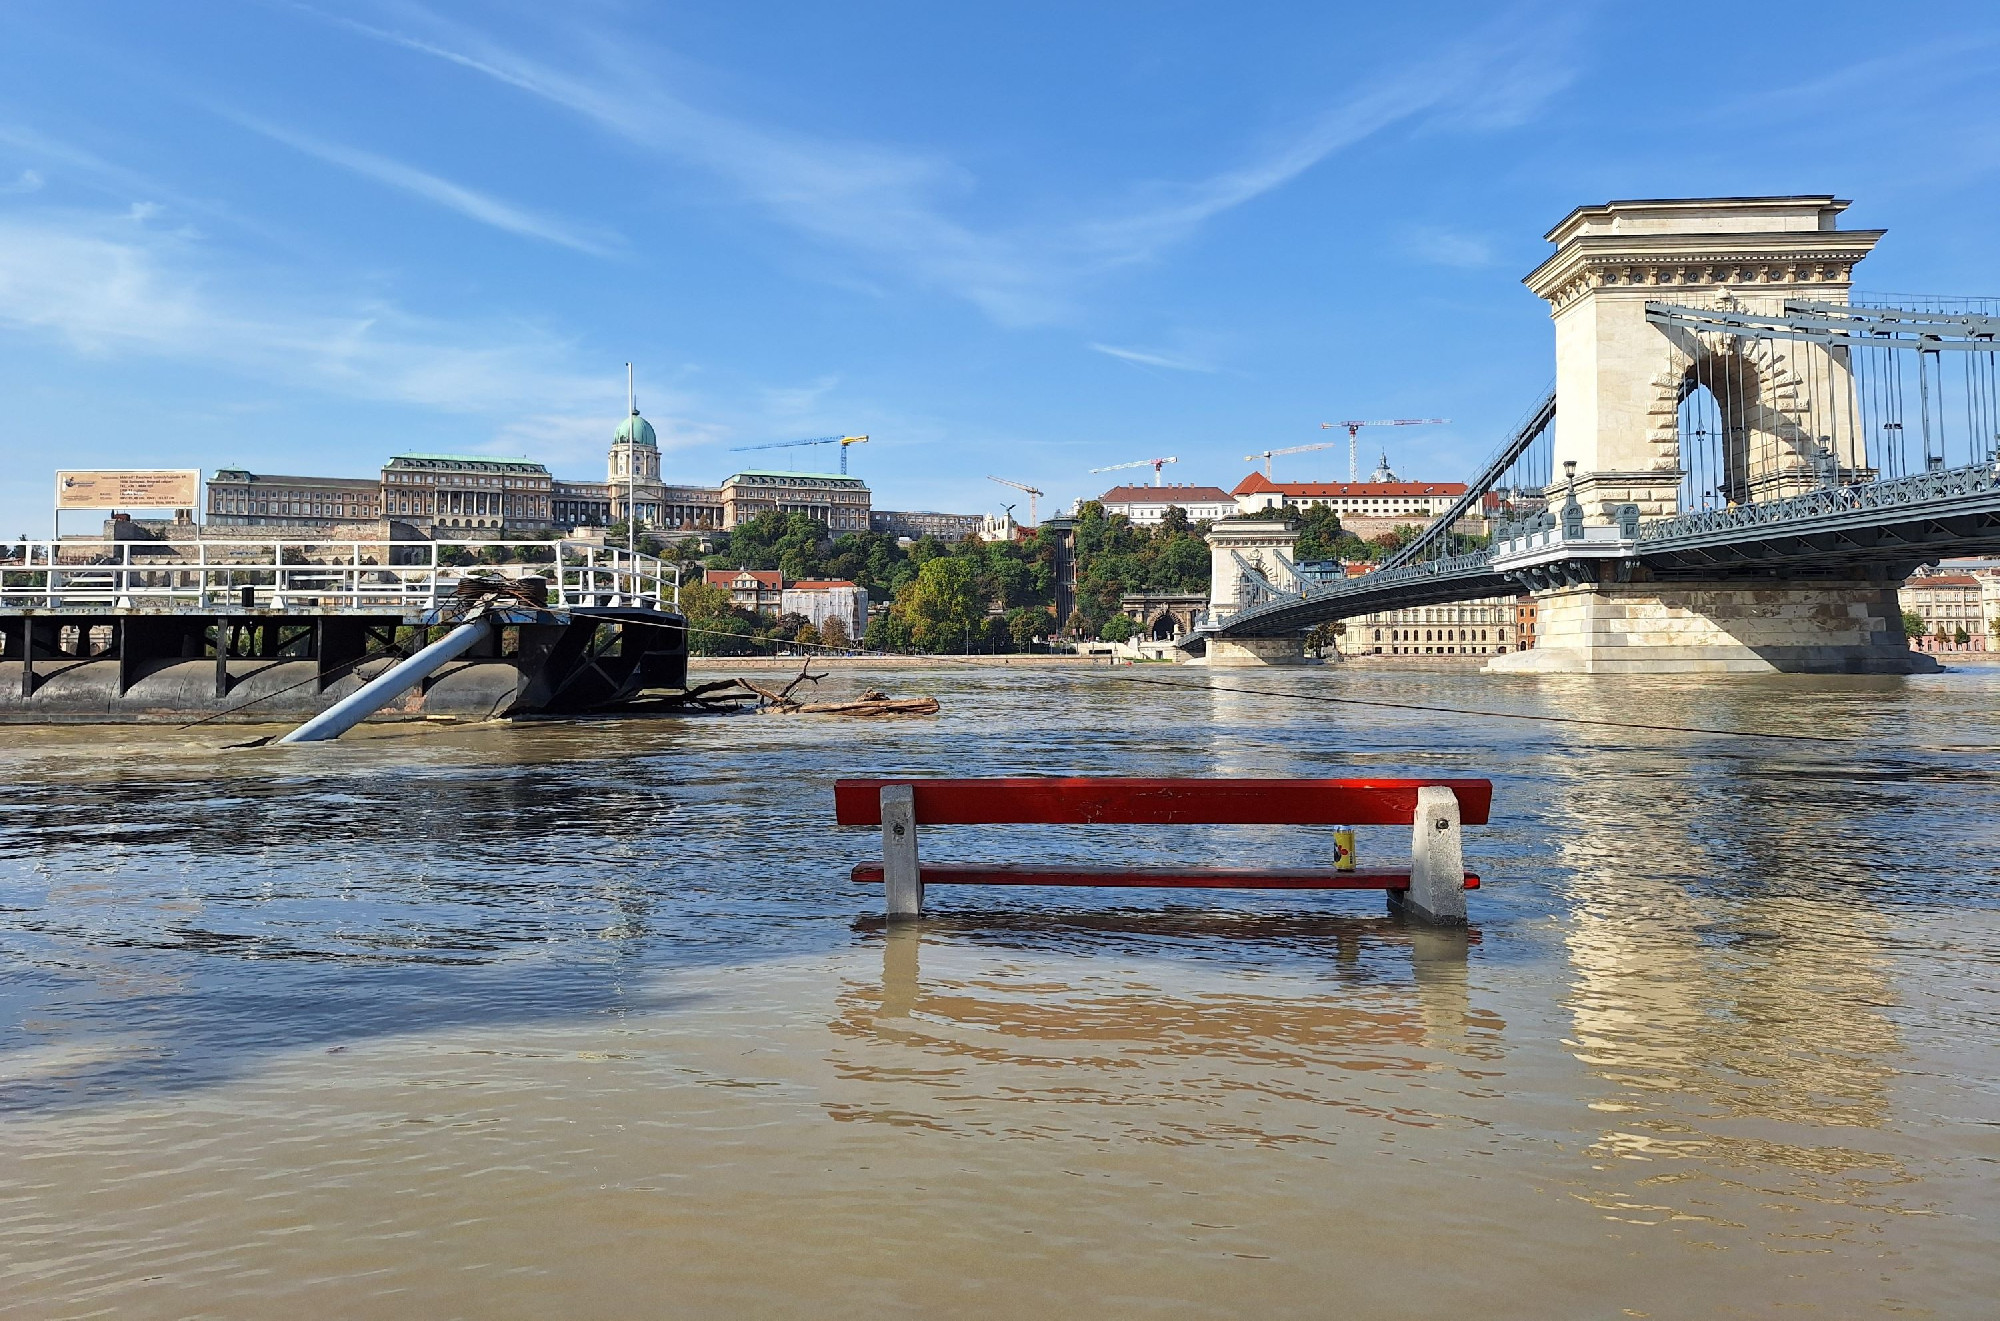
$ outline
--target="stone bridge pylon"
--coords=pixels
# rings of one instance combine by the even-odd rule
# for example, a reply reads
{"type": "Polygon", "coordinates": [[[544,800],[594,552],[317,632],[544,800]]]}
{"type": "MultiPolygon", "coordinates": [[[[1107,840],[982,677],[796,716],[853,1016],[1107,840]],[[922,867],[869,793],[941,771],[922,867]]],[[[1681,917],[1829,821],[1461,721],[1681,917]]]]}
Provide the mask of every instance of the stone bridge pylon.
{"type": "MultiPolygon", "coordinates": [[[[1826,425],[1826,419],[1855,414],[1855,383],[1845,348],[1814,343],[1694,335],[1648,321],[1647,302],[1782,314],[1787,300],[1846,305],[1855,266],[1871,252],[1884,231],[1838,229],[1835,220],[1848,204],[1829,195],[1613,202],[1576,209],[1547,235],[1557,250],[1524,281],[1552,307],[1557,369],[1553,501],[1575,497],[1587,525],[1614,526],[1628,504],[1647,522],[1687,512],[1690,500],[1718,507],[1773,500],[1815,489],[1830,478],[1861,475],[1866,462],[1853,429],[1826,425]],[[1706,391],[1717,426],[1716,461],[1693,491],[1681,407],[1697,391],[1706,391]]],[[[1930,665],[1906,647],[1892,572],[1879,567],[1846,577],[1805,578],[1733,571],[1673,578],[1605,563],[1600,580],[1538,592],[1538,640],[1534,650],[1494,658],[1491,670],[1570,672],[1822,671],[1905,672],[1930,665]]]]}

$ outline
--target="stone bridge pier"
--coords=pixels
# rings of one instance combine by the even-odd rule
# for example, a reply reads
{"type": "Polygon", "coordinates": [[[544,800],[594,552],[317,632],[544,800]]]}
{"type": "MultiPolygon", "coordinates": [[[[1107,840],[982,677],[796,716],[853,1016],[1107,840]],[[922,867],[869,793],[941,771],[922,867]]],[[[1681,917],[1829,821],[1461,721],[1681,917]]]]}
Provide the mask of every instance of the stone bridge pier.
{"type": "MultiPolygon", "coordinates": [[[[1214,522],[1206,539],[1211,548],[1211,582],[1209,608],[1212,617],[1226,617],[1281,593],[1297,593],[1300,583],[1291,557],[1298,534],[1284,521],[1252,518],[1228,518],[1214,522]]],[[[1303,638],[1297,635],[1265,637],[1211,637],[1203,663],[1213,666],[1262,666],[1304,663],[1303,638]]]]}
{"type": "MultiPolygon", "coordinates": [[[[1710,391],[1727,437],[1724,474],[1712,498],[1733,503],[1779,498],[1817,485],[1814,418],[1854,412],[1854,382],[1843,348],[1788,342],[1779,356],[1740,339],[1733,348],[1689,339],[1646,320],[1647,301],[1777,312],[1788,298],[1846,304],[1855,265],[1870,253],[1883,231],[1837,229],[1846,201],[1815,195],[1615,202],[1577,209],[1547,234],[1557,250],[1524,281],[1552,307],[1557,369],[1553,501],[1573,496],[1587,525],[1614,525],[1622,506],[1634,505],[1645,522],[1684,512],[1681,403],[1697,390],[1710,391]]],[[[1644,570],[1621,579],[1608,564],[1569,584],[1537,591],[1537,642],[1532,650],[1495,657],[1490,671],[1670,673],[1711,671],[1896,673],[1936,667],[1904,641],[1894,577],[1747,578],[1716,569],[1711,576],[1649,577],[1644,570]]],[[[1836,454],[1832,461],[1851,471],[1864,461],[1858,454],[1836,454]]]]}

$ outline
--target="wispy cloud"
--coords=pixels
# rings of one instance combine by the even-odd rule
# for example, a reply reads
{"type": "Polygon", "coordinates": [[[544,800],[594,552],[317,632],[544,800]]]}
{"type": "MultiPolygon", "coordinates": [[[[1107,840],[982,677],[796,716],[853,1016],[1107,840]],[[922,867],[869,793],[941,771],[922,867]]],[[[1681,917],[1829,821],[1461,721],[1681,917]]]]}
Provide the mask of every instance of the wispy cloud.
{"type": "MultiPolygon", "coordinates": [[[[138,170],[113,162],[70,142],[54,138],[20,123],[0,123],[0,144],[39,160],[50,173],[123,201],[139,200],[157,211],[162,200],[183,215],[201,215],[225,221],[260,234],[262,227],[237,215],[222,205],[183,193],[138,170]]],[[[40,191],[46,179],[43,170],[30,169],[23,172],[22,181],[32,180],[33,187],[1,189],[10,192],[40,191]]]]}
{"type": "Polygon", "coordinates": [[[753,124],[701,108],[667,90],[653,73],[661,57],[626,40],[575,30],[569,65],[529,55],[416,6],[403,7],[421,35],[322,13],[320,17],[368,38],[450,63],[548,102],[651,154],[706,171],[773,218],[822,244],[966,298],[1005,324],[1047,322],[1063,315],[1085,283],[1113,269],[1154,259],[1216,216],[1285,185],[1339,151],[1397,126],[1475,129],[1518,123],[1567,81],[1549,57],[1549,27],[1514,16],[1427,61],[1368,84],[1318,115],[1275,134],[1243,164],[1194,181],[1141,186],[1117,204],[1088,208],[1066,220],[983,230],[953,217],[953,204],[974,193],[976,180],[947,160],[886,145],[833,140],[753,124]]]}
{"type": "Polygon", "coordinates": [[[1217,369],[1212,365],[1183,356],[1153,351],[1122,347],[1095,342],[1088,345],[1091,350],[1134,364],[1183,372],[1212,373],[1217,369]]]}
{"type": "Polygon", "coordinates": [[[0,194],[24,194],[38,191],[44,186],[45,180],[40,173],[32,169],[23,169],[12,183],[0,184],[0,194]]]}
{"type": "Polygon", "coordinates": [[[1476,268],[1491,264],[1493,257],[1491,244],[1484,238],[1434,226],[1417,226],[1407,231],[1402,238],[1402,249],[1417,260],[1437,265],[1462,268],[1476,268]]]}
{"type": "Polygon", "coordinates": [[[214,364],[280,383],[453,412],[502,416],[566,406],[603,408],[609,384],[548,366],[572,357],[569,345],[513,327],[503,331],[424,320],[382,303],[332,312],[266,292],[252,296],[219,288],[202,257],[183,237],[131,225],[128,218],[48,212],[31,218],[0,218],[0,326],[57,336],[84,354],[111,356],[134,354],[214,364]]]}
{"type": "Polygon", "coordinates": [[[528,210],[390,158],[249,117],[231,115],[239,125],[313,157],[443,207],[478,222],[520,236],[549,242],[594,255],[610,255],[618,246],[613,236],[589,233],[580,228],[528,210]]]}

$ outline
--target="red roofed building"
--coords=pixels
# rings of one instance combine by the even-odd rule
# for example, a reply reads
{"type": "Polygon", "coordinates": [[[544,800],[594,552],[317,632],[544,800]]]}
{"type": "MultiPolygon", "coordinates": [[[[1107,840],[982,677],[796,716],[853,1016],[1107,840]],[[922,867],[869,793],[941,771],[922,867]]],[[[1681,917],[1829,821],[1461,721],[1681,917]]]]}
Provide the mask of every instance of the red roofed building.
{"type": "Polygon", "coordinates": [[[777,570],[705,570],[704,581],[709,585],[729,590],[733,604],[744,608],[776,614],[780,608],[784,585],[782,572],[777,570]]]}
{"type": "Polygon", "coordinates": [[[1909,639],[1913,647],[1926,652],[1987,650],[1991,640],[1980,578],[1970,574],[1936,572],[1913,575],[1900,588],[1901,609],[1923,619],[1922,633],[1909,639]]]}
{"type": "MultiPolygon", "coordinates": [[[[1288,508],[1332,507],[1344,528],[1365,540],[1404,526],[1427,526],[1467,492],[1466,484],[1455,482],[1409,482],[1397,480],[1354,482],[1279,482],[1255,471],[1238,484],[1233,493],[1238,513],[1246,515],[1288,508]]],[[[1478,533],[1484,529],[1469,517],[1463,530],[1478,533]]]]}
{"type": "Polygon", "coordinates": [[[1131,485],[1113,488],[1097,499],[1107,515],[1124,514],[1134,525],[1155,525],[1163,520],[1168,507],[1181,507],[1191,522],[1211,521],[1236,515],[1238,504],[1230,494],[1215,486],[1168,484],[1151,486],[1131,485]]]}

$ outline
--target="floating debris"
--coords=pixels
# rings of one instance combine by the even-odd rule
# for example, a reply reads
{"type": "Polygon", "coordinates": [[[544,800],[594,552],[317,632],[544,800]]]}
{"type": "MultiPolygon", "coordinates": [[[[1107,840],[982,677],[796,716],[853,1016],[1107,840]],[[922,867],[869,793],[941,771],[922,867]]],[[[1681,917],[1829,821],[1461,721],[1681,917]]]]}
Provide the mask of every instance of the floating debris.
{"type": "Polygon", "coordinates": [[[722,684],[703,686],[718,688],[733,684],[757,696],[757,712],[768,714],[818,714],[864,716],[936,714],[941,708],[936,698],[891,698],[878,689],[867,689],[855,699],[846,701],[806,703],[791,696],[801,683],[817,684],[826,674],[811,674],[809,657],[798,675],[781,689],[774,691],[746,679],[739,678],[722,684]]]}

